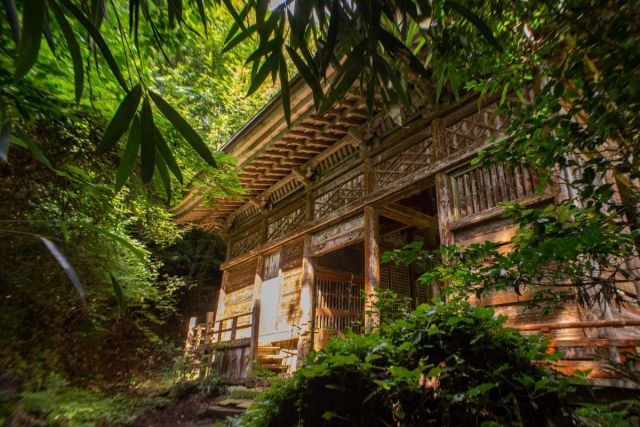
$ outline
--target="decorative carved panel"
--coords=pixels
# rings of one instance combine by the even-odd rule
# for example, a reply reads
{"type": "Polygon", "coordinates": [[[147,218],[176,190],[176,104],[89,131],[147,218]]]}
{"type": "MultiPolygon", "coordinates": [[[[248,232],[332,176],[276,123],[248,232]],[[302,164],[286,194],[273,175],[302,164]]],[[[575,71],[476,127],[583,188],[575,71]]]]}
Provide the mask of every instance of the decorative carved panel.
{"type": "Polygon", "coordinates": [[[281,263],[283,271],[288,271],[300,267],[302,264],[304,246],[303,242],[300,242],[289,245],[283,247],[281,256],[282,260],[281,263]]]}
{"type": "Polygon", "coordinates": [[[265,256],[264,259],[264,275],[263,280],[269,280],[278,277],[280,269],[280,265],[281,257],[280,250],[272,253],[265,256]]]}
{"type": "Polygon", "coordinates": [[[288,234],[298,228],[304,221],[306,217],[306,209],[302,206],[279,218],[270,221],[268,225],[268,233],[267,238],[269,241],[273,241],[288,234]]]}
{"type": "Polygon", "coordinates": [[[374,188],[378,189],[383,188],[394,183],[399,179],[419,171],[430,164],[432,156],[432,148],[433,138],[430,137],[417,143],[374,165],[374,188]]]}
{"type": "Polygon", "coordinates": [[[506,164],[493,164],[488,166],[480,166],[465,170],[451,176],[455,216],[459,218],[474,215],[497,206],[499,202],[516,200],[535,195],[535,188],[537,181],[536,173],[522,166],[512,167],[506,164]]]}
{"type": "Polygon", "coordinates": [[[450,125],[445,128],[445,153],[448,155],[465,148],[482,144],[491,139],[499,139],[505,136],[504,132],[509,124],[507,119],[496,114],[496,105],[495,103],[457,122],[450,125]]]}
{"type": "Polygon", "coordinates": [[[364,196],[364,176],[361,174],[353,178],[346,181],[331,189],[327,192],[315,198],[313,207],[314,211],[314,218],[319,218],[329,213],[359,200],[364,196]]]}
{"type": "Polygon", "coordinates": [[[226,293],[230,293],[235,291],[246,286],[252,285],[254,283],[256,270],[255,262],[251,262],[242,266],[236,267],[229,270],[228,274],[228,278],[224,289],[226,293]]]}
{"type": "Polygon", "coordinates": [[[361,236],[364,228],[364,215],[359,215],[343,222],[329,227],[319,232],[312,235],[311,240],[312,246],[315,252],[318,247],[325,246],[334,242],[339,242],[341,247],[343,244],[356,239],[358,235],[361,236]]]}
{"type": "Polygon", "coordinates": [[[262,234],[260,231],[259,227],[253,227],[246,231],[241,235],[233,239],[230,253],[231,257],[235,257],[241,255],[254,249],[259,246],[262,242],[262,234]]]}

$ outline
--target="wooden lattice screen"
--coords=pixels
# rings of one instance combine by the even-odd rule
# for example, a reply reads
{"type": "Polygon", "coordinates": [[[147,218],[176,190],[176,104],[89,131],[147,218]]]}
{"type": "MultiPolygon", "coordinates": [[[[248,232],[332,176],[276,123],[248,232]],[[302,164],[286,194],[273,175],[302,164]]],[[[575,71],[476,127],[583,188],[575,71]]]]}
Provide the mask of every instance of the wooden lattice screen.
{"type": "Polygon", "coordinates": [[[241,255],[254,249],[259,246],[262,242],[262,234],[260,231],[259,227],[252,227],[233,239],[230,252],[231,257],[235,257],[241,255]]]}
{"type": "Polygon", "coordinates": [[[475,215],[499,205],[498,202],[519,200],[525,197],[535,195],[535,188],[537,181],[537,175],[523,166],[512,167],[506,164],[494,164],[486,166],[477,166],[451,175],[455,217],[460,218],[475,215]]]}
{"type": "Polygon", "coordinates": [[[460,150],[470,147],[479,145],[486,142],[491,139],[495,140],[505,137],[504,133],[510,122],[505,118],[497,115],[496,110],[497,104],[494,103],[475,113],[446,127],[444,134],[446,142],[444,149],[446,155],[452,154],[460,150]]]}
{"type": "Polygon", "coordinates": [[[361,199],[364,195],[364,178],[362,173],[352,178],[343,182],[335,187],[315,198],[313,206],[314,212],[314,218],[319,218],[333,211],[357,201],[361,199]]]}
{"type": "Polygon", "coordinates": [[[316,267],[328,270],[347,273],[352,273],[357,276],[361,276],[363,274],[364,262],[364,256],[363,249],[357,246],[343,248],[320,256],[315,260],[316,267]]]}
{"type": "Polygon", "coordinates": [[[432,160],[432,148],[433,138],[429,137],[412,145],[385,159],[383,159],[374,165],[374,188],[379,189],[392,184],[401,178],[414,174],[430,164],[432,160]]]}
{"type": "Polygon", "coordinates": [[[361,280],[343,279],[336,277],[317,275],[315,282],[316,296],[316,310],[315,329],[333,332],[341,332],[346,330],[351,326],[354,330],[358,330],[363,318],[363,299],[362,292],[363,286],[361,280]]]}
{"type": "Polygon", "coordinates": [[[300,226],[306,218],[306,211],[304,205],[302,205],[287,214],[275,219],[269,221],[267,238],[269,241],[273,241],[290,233],[300,226]]]}
{"type": "Polygon", "coordinates": [[[264,259],[264,275],[263,280],[269,280],[278,277],[280,269],[281,254],[280,251],[277,251],[272,253],[265,256],[264,259]]]}

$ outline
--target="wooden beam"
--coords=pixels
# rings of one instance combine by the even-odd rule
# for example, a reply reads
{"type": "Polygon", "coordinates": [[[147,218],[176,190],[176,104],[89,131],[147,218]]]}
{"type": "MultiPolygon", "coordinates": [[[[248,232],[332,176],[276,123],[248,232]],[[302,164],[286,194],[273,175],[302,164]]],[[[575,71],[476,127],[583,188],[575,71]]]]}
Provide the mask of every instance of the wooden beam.
{"type": "Polygon", "coordinates": [[[364,263],[365,281],[364,285],[365,291],[365,302],[364,306],[365,312],[365,332],[372,332],[375,328],[379,327],[380,321],[379,307],[376,307],[377,301],[377,293],[379,289],[380,281],[380,261],[378,211],[372,206],[366,206],[364,209],[364,217],[365,221],[364,232],[364,247],[365,255],[364,263]]]}
{"type": "Polygon", "coordinates": [[[390,203],[379,207],[379,211],[380,215],[404,224],[415,227],[419,229],[428,228],[438,228],[438,219],[406,206],[396,203],[390,203]]]}
{"type": "Polygon", "coordinates": [[[250,365],[254,363],[258,353],[260,328],[259,330],[261,311],[261,299],[262,285],[264,273],[264,257],[261,255],[256,258],[256,271],[253,288],[252,302],[252,314],[251,318],[252,324],[251,340],[250,353],[251,357],[250,361],[250,365]]]}

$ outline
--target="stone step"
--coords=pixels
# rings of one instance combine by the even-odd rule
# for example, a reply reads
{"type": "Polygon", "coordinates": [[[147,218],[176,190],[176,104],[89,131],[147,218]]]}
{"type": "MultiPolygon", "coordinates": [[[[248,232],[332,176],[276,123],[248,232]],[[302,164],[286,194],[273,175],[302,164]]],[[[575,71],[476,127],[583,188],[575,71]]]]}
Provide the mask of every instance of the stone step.
{"type": "Polygon", "coordinates": [[[282,362],[285,358],[285,357],[278,354],[266,354],[262,355],[258,354],[256,358],[257,359],[259,363],[277,363],[282,362]]]}
{"type": "Polygon", "coordinates": [[[274,355],[279,353],[280,351],[280,347],[270,346],[259,346],[258,349],[257,355],[259,356],[264,354],[265,355],[269,354],[270,355],[274,355]]]}

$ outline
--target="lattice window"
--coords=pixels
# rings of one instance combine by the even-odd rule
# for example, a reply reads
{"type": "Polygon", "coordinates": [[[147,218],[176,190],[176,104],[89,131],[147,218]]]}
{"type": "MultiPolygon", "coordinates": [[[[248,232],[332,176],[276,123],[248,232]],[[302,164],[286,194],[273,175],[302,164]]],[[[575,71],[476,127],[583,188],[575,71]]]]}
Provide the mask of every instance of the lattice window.
{"type": "Polygon", "coordinates": [[[509,123],[507,119],[496,114],[496,104],[492,104],[484,109],[469,116],[445,128],[445,150],[447,155],[451,154],[459,150],[484,143],[490,139],[499,139],[505,136],[504,133],[509,123]]]}
{"type": "Polygon", "coordinates": [[[254,249],[259,246],[262,242],[262,235],[260,232],[259,228],[253,228],[246,231],[241,235],[233,239],[232,243],[231,252],[230,251],[231,257],[235,257],[241,255],[254,249]]]}
{"type": "Polygon", "coordinates": [[[329,213],[359,200],[364,196],[364,176],[361,174],[353,178],[344,182],[336,187],[317,197],[314,201],[314,217],[319,218],[329,213]]]}
{"type": "Polygon", "coordinates": [[[342,280],[336,280],[320,277],[316,278],[316,318],[315,325],[317,329],[322,330],[341,332],[350,327],[357,329],[359,324],[362,320],[364,308],[363,307],[362,285],[348,281],[342,280]]]}
{"type": "Polygon", "coordinates": [[[315,263],[317,267],[323,268],[334,271],[352,273],[357,276],[361,276],[363,274],[364,262],[364,257],[363,250],[358,247],[347,247],[323,255],[317,258],[315,263]]]}
{"type": "Polygon", "coordinates": [[[306,216],[304,206],[301,206],[289,213],[268,223],[268,233],[267,240],[272,241],[284,236],[298,228],[303,223],[306,216]]]}
{"type": "Polygon", "coordinates": [[[276,251],[276,252],[269,254],[264,257],[264,275],[263,280],[269,280],[278,277],[280,269],[280,263],[281,257],[280,251],[276,251]]]}
{"type": "Polygon", "coordinates": [[[281,255],[282,259],[281,263],[283,271],[286,271],[301,267],[303,256],[304,246],[303,242],[299,242],[283,247],[281,255]]]}
{"type": "Polygon", "coordinates": [[[228,277],[225,287],[225,292],[230,293],[235,291],[246,286],[254,284],[255,278],[255,263],[251,262],[243,266],[233,268],[229,270],[228,277]]]}
{"type": "Polygon", "coordinates": [[[506,164],[493,164],[488,166],[481,166],[465,170],[452,176],[452,184],[454,200],[454,211],[457,218],[474,215],[496,206],[500,202],[517,200],[535,194],[535,188],[537,181],[537,175],[523,166],[512,167],[506,164]]]}
{"type": "Polygon", "coordinates": [[[383,188],[395,182],[399,179],[419,171],[430,164],[432,155],[432,147],[433,139],[430,137],[399,152],[393,156],[378,163],[374,166],[374,188],[383,188]]]}
{"type": "Polygon", "coordinates": [[[383,289],[387,289],[393,292],[397,295],[397,299],[392,305],[391,310],[396,311],[407,311],[410,307],[410,300],[411,296],[410,283],[410,274],[408,266],[398,266],[392,263],[386,263],[381,265],[380,270],[380,285],[383,289]]]}

